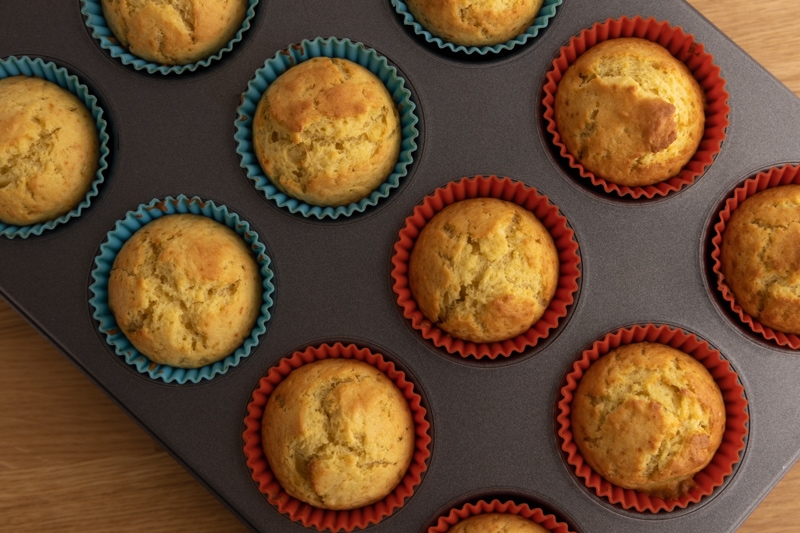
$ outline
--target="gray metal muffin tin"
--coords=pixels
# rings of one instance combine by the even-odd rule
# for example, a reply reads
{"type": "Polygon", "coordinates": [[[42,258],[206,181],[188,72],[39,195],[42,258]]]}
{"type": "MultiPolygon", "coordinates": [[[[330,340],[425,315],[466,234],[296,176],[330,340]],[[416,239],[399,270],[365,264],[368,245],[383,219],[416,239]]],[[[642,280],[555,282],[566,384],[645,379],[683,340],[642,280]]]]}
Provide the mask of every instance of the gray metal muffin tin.
{"type": "Polygon", "coordinates": [[[388,1],[261,0],[252,27],[230,53],[207,68],[177,76],[151,75],[125,66],[101,49],[85,27],[78,0],[49,3],[8,0],[0,3],[0,56],[25,55],[47,58],[78,76],[100,100],[111,125],[111,164],[98,197],[83,215],[40,236],[0,240],[0,293],[249,527],[256,531],[302,532],[307,529],[278,512],[252,482],[241,447],[245,408],[260,377],[282,356],[324,341],[351,341],[377,350],[406,370],[424,399],[432,426],[432,456],[421,484],[401,509],[368,530],[376,532],[419,532],[452,506],[478,497],[509,496],[542,508],[580,532],[624,532],[733,531],[774,485],[800,453],[800,423],[795,414],[800,401],[800,355],[750,334],[721,303],[709,274],[708,235],[719,205],[739,183],[763,168],[800,161],[799,100],[685,2],[565,0],[549,27],[525,46],[502,56],[479,59],[443,54],[406,29],[388,1]],[[735,472],[709,497],[685,509],[655,515],[622,510],[588,490],[564,461],[555,427],[555,407],[564,375],[582,350],[594,340],[623,326],[648,322],[672,324],[696,334],[721,351],[739,375],[749,402],[749,436],[735,472]],[[562,326],[537,346],[507,359],[481,362],[446,354],[421,337],[402,316],[391,288],[390,265],[393,244],[406,216],[427,195],[447,182],[479,174],[507,176],[532,186],[558,206],[575,231],[582,259],[579,294],[562,326]],[[249,358],[223,376],[199,384],[169,385],[139,374],[108,346],[91,316],[88,289],[93,260],[108,231],[125,213],[152,199],[179,194],[194,195],[225,205],[250,223],[267,247],[275,270],[275,303],[267,332],[249,358]],[[545,74],[561,46],[583,29],[609,18],[638,14],[680,26],[714,55],[730,94],[730,123],[722,151],[704,175],[684,190],[653,201],[622,200],[590,187],[553,150],[542,119],[541,94],[545,74]],[[333,36],[363,42],[388,58],[408,81],[419,109],[421,137],[411,173],[389,197],[360,215],[338,220],[309,220],[289,213],[261,196],[241,170],[233,138],[237,104],[255,70],[280,50],[303,39],[333,36]]]}

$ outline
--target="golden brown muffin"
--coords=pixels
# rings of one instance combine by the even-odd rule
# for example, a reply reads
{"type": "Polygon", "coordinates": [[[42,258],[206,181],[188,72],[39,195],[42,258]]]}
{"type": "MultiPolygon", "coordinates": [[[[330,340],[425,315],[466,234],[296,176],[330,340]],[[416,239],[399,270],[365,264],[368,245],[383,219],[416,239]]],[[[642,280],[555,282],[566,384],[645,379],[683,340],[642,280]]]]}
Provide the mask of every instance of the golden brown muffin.
{"type": "Polygon", "coordinates": [[[127,47],[131,53],[148,61],[166,65],[182,65],[195,62],[212,55],[223,48],[235,35],[243,23],[248,5],[247,0],[102,0],[103,13],[108,26],[121,45],[127,47]]]}
{"type": "Polygon", "coordinates": [[[767,189],[748,198],[734,210],[724,232],[721,248],[721,266],[725,279],[737,302],[743,310],[766,326],[785,333],[800,334],[800,185],[785,185],[767,189]]]}
{"type": "Polygon", "coordinates": [[[72,93],[48,81],[34,77],[16,76],[0,80],[0,222],[16,225],[29,225],[54,219],[70,211],[84,199],[96,174],[99,160],[99,140],[96,124],[86,106],[72,93]]]}
{"type": "Polygon", "coordinates": [[[417,22],[432,34],[454,44],[469,46],[479,46],[501,44],[525,32],[532,24],[542,6],[543,0],[406,0],[406,5],[417,22]]]}
{"type": "Polygon", "coordinates": [[[415,446],[413,421],[409,405],[400,390],[378,369],[362,361],[335,358],[322,360],[304,365],[294,370],[278,385],[270,396],[263,415],[262,434],[264,451],[275,477],[288,494],[315,507],[336,510],[354,509],[377,502],[391,493],[404,476],[410,464],[415,446]]]}
{"type": "Polygon", "coordinates": [[[262,301],[261,277],[258,266],[249,248],[242,238],[229,228],[207,217],[189,214],[176,214],[161,217],[143,226],[123,246],[115,259],[108,282],[108,296],[109,306],[121,330],[135,347],[154,362],[182,368],[197,368],[220,360],[234,352],[249,335],[259,314],[262,301]]]}
{"type": "Polygon", "coordinates": [[[532,213],[513,203],[491,198],[476,198],[451,204],[434,216],[421,231],[410,256],[408,274],[411,291],[420,309],[427,319],[455,337],[474,342],[494,342],[508,339],[525,332],[544,314],[556,291],[559,274],[558,252],[548,231],[532,213]]]}
{"type": "Polygon", "coordinates": [[[346,205],[364,198],[388,178],[397,163],[401,144],[401,134],[399,114],[390,94],[379,78],[363,67],[345,59],[318,57],[301,63],[287,70],[268,87],[258,105],[253,124],[253,136],[256,156],[273,185],[286,194],[313,205],[328,206],[346,205]]]}
{"type": "Polygon", "coordinates": [[[547,533],[548,530],[536,523],[521,516],[508,513],[487,513],[473,516],[459,522],[450,529],[448,533],[547,533]]]}
{"type": "Polygon", "coordinates": [[[591,48],[569,67],[558,86],[554,106],[557,128],[568,150],[586,169],[607,181],[626,186],[646,186],[668,179],[678,174],[694,155],[703,136],[705,126],[704,93],[686,65],[656,43],[636,38],[619,38],[602,42],[591,48]]]}
{"type": "Polygon", "coordinates": [[[706,368],[690,355],[663,344],[643,342],[622,346],[610,352],[593,363],[581,379],[571,405],[571,416],[574,439],[583,457],[594,470],[612,484],[666,499],[677,498],[687,493],[693,486],[693,476],[710,462],[721,442],[726,423],[725,406],[719,387],[706,368]]]}

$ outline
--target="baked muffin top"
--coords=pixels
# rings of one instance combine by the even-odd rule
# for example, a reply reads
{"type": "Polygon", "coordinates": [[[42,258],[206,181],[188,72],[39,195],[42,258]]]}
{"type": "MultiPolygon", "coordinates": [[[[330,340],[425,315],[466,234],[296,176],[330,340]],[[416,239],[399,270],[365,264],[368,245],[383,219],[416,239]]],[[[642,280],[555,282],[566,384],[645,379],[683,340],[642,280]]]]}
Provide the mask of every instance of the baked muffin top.
{"type": "Polygon", "coordinates": [[[521,516],[508,513],[486,513],[472,516],[455,524],[449,531],[449,533],[548,533],[547,529],[536,523],[521,516]]]}
{"type": "Polygon", "coordinates": [[[601,42],[588,50],[569,67],[559,83],[554,101],[555,121],[566,148],[586,169],[607,181],[626,186],[645,186],[663,181],[678,174],[695,154],[705,131],[704,93],[687,66],[659,44],[640,38],[618,38],[601,42]]]}
{"type": "Polygon", "coordinates": [[[121,45],[127,47],[131,53],[148,61],[165,65],[182,65],[195,62],[212,55],[223,48],[235,35],[243,23],[248,5],[248,0],[191,0],[169,1],[137,0],[102,0],[103,13],[109,27],[121,45]]]}
{"type": "Polygon", "coordinates": [[[74,94],[46,80],[34,77],[15,76],[0,80],[0,222],[17,225],[28,225],[55,219],[76,207],[85,197],[96,174],[99,163],[99,138],[95,122],[86,106],[74,94]]]}
{"type": "Polygon", "coordinates": [[[559,274],[558,252],[548,231],[531,212],[513,203],[492,198],[476,198],[451,204],[438,213],[423,227],[411,253],[408,272],[410,289],[422,313],[432,322],[455,337],[474,342],[495,342],[511,338],[528,330],[545,312],[556,291],[559,274]]]}
{"type": "Polygon", "coordinates": [[[721,247],[721,266],[725,279],[737,302],[745,312],[766,326],[785,333],[800,334],[800,185],[792,184],[766,189],[748,198],[734,210],[724,232],[721,247]]]}
{"type": "Polygon", "coordinates": [[[123,245],[113,263],[108,282],[108,298],[109,306],[121,330],[136,348],[154,362],[182,368],[197,368],[222,359],[234,352],[250,334],[258,316],[263,298],[259,268],[248,246],[240,236],[226,226],[207,217],[190,214],[175,214],[160,217],[142,227],[123,245]]]}
{"type": "Polygon", "coordinates": [[[406,0],[406,5],[417,22],[432,34],[454,44],[469,46],[479,46],[501,44],[523,33],[532,25],[540,10],[544,0],[406,0]]]}
{"type": "Polygon", "coordinates": [[[381,500],[393,491],[408,470],[415,446],[414,424],[408,403],[397,386],[377,368],[358,360],[333,358],[306,364],[292,371],[275,389],[268,400],[263,416],[262,439],[265,455],[276,478],[287,494],[318,508],[341,510],[355,509],[381,500]]]}
{"type": "Polygon", "coordinates": [[[664,344],[643,342],[622,346],[601,357],[588,368],[577,387],[571,406],[572,429],[575,443],[588,464],[610,483],[665,499],[676,498],[686,494],[694,485],[692,478],[710,462],[721,442],[726,424],[725,405],[719,388],[707,369],[690,355],[664,344]]]}
{"type": "Polygon", "coordinates": [[[393,99],[380,79],[364,67],[345,59],[318,57],[303,62],[287,70],[268,87],[257,107],[253,123],[253,137],[256,156],[271,182],[285,194],[313,205],[328,206],[346,205],[364,198],[388,178],[397,163],[401,145],[400,118],[393,99]]]}

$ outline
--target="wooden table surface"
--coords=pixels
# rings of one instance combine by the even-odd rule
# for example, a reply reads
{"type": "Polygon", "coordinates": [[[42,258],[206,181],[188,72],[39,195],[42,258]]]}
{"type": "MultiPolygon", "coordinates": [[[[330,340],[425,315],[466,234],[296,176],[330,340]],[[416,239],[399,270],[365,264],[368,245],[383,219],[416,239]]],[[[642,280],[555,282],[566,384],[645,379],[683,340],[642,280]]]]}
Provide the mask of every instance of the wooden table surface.
{"type": "MultiPolygon", "coordinates": [[[[137,532],[150,531],[243,532],[246,528],[84,376],[80,371],[2,300],[0,300],[0,421],[0,532],[93,531],[137,532]]],[[[792,23],[800,19],[800,0],[766,0],[755,4],[748,0],[690,0],[693,5],[795,93],[800,95],[800,35],[792,23]]],[[[800,532],[796,503],[800,496],[800,464],[793,467],[739,529],[740,533],[800,532]]]]}

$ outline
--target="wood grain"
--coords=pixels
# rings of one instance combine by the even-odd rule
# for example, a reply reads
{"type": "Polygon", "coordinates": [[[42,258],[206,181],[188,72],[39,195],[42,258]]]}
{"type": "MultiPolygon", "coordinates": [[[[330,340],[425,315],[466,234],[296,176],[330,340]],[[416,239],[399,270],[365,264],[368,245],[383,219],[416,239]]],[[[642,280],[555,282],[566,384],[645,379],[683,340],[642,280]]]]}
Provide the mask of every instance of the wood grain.
{"type": "MultiPolygon", "coordinates": [[[[4,302],[0,301],[0,388],[0,531],[27,532],[111,531],[120,532],[159,531],[242,532],[247,530],[216,500],[76,368],[4,302]]],[[[744,0],[691,0],[692,4],[794,92],[800,96],[800,35],[788,21],[800,20],[800,3],[796,0],[767,0],[757,4],[744,0]]],[[[782,533],[800,530],[796,522],[796,501],[800,496],[800,465],[793,467],[742,526],[740,533],[782,533]]]]}

